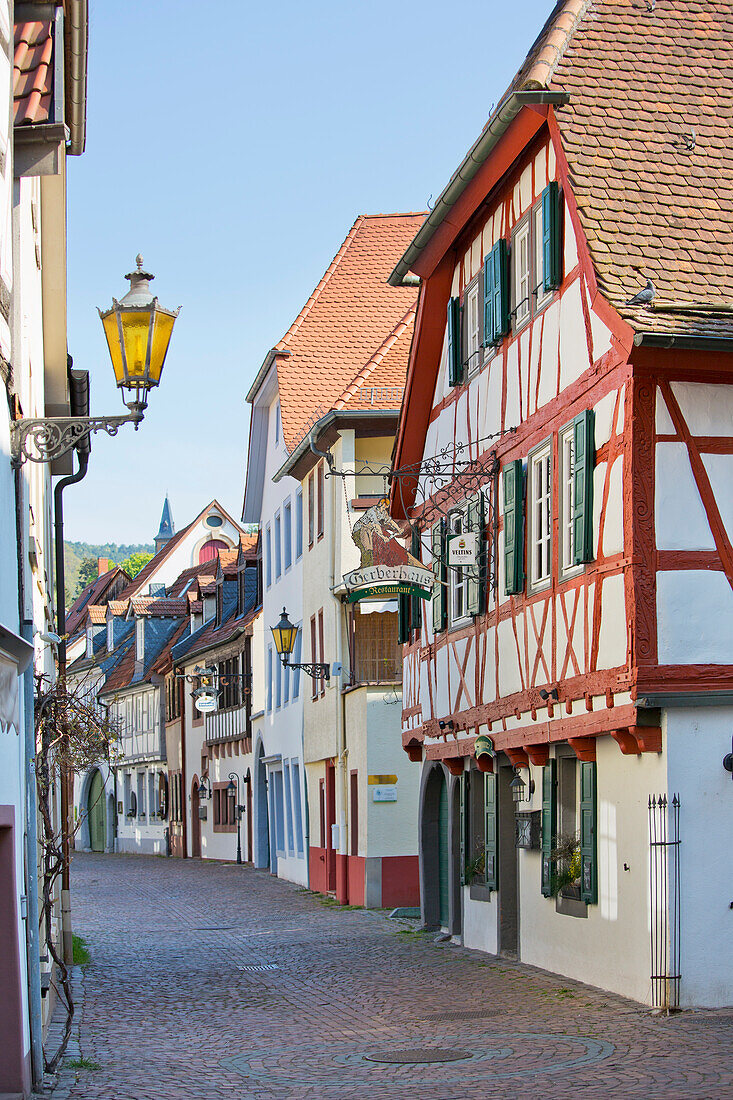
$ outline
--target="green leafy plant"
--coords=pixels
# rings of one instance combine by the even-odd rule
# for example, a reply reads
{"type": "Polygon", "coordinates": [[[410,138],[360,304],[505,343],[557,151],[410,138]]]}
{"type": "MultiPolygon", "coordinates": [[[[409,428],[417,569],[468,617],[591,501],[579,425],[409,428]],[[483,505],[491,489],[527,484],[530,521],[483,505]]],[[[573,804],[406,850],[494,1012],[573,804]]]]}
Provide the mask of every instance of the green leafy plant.
{"type": "Polygon", "coordinates": [[[464,871],[464,876],[466,884],[470,884],[475,878],[484,873],[485,861],[485,853],[482,851],[479,855],[466,863],[464,871]]]}
{"type": "Polygon", "coordinates": [[[69,1068],[76,1069],[83,1069],[93,1071],[97,1071],[101,1069],[100,1065],[92,1060],[82,1056],[78,1058],[69,1060],[65,1063],[69,1068]]]}
{"type": "Polygon", "coordinates": [[[74,934],[72,938],[73,948],[73,961],[74,965],[85,965],[89,963],[91,957],[86,942],[81,936],[74,934]]]}
{"type": "Polygon", "coordinates": [[[552,883],[552,895],[556,896],[567,887],[579,887],[582,867],[579,835],[574,834],[558,835],[556,847],[550,852],[550,860],[553,866],[552,883]]]}

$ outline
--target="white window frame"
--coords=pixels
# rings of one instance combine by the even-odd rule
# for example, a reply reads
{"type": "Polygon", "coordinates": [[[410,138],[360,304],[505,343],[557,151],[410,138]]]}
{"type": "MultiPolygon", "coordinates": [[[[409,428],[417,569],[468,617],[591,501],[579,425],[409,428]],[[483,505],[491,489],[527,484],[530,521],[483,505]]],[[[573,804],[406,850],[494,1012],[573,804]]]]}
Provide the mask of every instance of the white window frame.
{"type": "Polygon", "coordinates": [[[274,428],[275,444],[279,444],[280,438],[280,402],[277,401],[274,408],[274,428]]]}
{"type": "Polygon", "coordinates": [[[283,572],[287,573],[292,564],[292,503],[289,497],[283,505],[282,549],[283,557],[283,572]]]}
{"type": "Polygon", "coordinates": [[[272,536],[270,524],[268,523],[265,530],[265,563],[266,587],[270,588],[272,584],[272,536]]]}
{"type": "Polygon", "coordinates": [[[536,592],[549,587],[552,581],[553,521],[553,485],[552,439],[550,438],[533,450],[528,457],[527,500],[527,557],[528,591],[536,592]]]}
{"type": "MultiPolygon", "coordinates": [[[[471,621],[471,617],[467,610],[467,588],[468,578],[467,569],[463,567],[448,566],[448,617],[450,626],[455,627],[471,621]]],[[[468,504],[464,504],[450,512],[448,516],[448,536],[462,533],[466,519],[468,504]]]]}
{"type": "Polygon", "coordinates": [[[267,699],[266,701],[268,714],[272,712],[273,694],[273,649],[270,644],[267,649],[267,699]]]}
{"type": "Polygon", "coordinates": [[[274,517],[274,566],[275,580],[278,581],[282,574],[282,551],[281,547],[282,541],[282,524],[279,510],[274,517]]]}
{"type": "Polygon", "coordinates": [[[296,496],[296,522],[295,527],[296,531],[295,552],[295,561],[299,560],[302,556],[303,552],[303,491],[301,486],[297,491],[296,496]]]}
{"type": "Polygon", "coordinates": [[[87,659],[91,659],[93,656],[93,644],[94,632],[92,626],[88,626],[86,632],[86,655],[87,659]]]}
{"type": "Polygon", "coordinates": [[[532,316],[531,234],[532,220],[527,217],[515,227],[512,237],[512,257],[511,261],[513,296],[513,329],[518,330],[526,324],[532,316]]]}
{"type": "Polygon", "coordinates": [[[481,347],[481,304],[479,300],[479,283],[478,278],[474,284],[467,289],[465,296],[466,324],[466,354],[467,374],[470,376],[476,373],[480,368],[482,360],[481,347]]]}
{"type": "Polygon", "coordinates": [[[559,432],[558,439],[559,471],[559,562],[560,578],[564,580],[582,573],[585,568],[584,564],[573,564],[574,536],[573,513],[574,495],[573,470],[574,428],[572,422],[559,432]]]}
{"type": "Polygon", "coordinates": [[[531,211],[533,241],[533,271],[532,280],[534,284],[533,290],[534,308],[535,314],[543,309],[552,298],[555,291],[544,291],[544,262],[542,201],[540,201],[531,211]]]}
{"type": "Polygon", "coordinates": [[[107,621],[107,653],[112,652],[114,645],[114,635],[113,620],[110,616],[107,621]]]}

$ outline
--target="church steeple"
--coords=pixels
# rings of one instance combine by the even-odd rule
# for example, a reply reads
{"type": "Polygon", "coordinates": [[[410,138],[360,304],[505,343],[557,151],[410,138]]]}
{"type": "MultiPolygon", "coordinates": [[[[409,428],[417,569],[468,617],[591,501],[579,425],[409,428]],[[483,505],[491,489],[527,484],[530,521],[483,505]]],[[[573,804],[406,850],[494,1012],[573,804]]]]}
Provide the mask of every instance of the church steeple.
{"type": "Polygon", "coordinates": [[[171,509],[168,495],[166,494],[158,533],[154,541],[156,554],[164,547],[171,538],[175,532],[175,527],[173,522],[171,509]]]}

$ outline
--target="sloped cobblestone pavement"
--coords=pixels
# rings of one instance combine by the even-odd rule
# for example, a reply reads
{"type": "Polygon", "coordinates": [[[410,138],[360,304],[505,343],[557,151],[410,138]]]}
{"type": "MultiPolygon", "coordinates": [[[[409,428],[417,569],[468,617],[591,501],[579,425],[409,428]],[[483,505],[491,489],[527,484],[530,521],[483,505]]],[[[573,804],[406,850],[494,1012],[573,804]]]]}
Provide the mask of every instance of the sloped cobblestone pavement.
{"type": "Polygon", "coordinates": [[[581,1097],[733,1098],[733,1011],[684,1013],[669,1019],[654,1017],[634,1003],[541,971],[446,944],[414,931],[415,922],[389,920],[384,913],[339,909],[262,871],[225,864],[144,857],[76,854],[73,865],[74,928],[87,939],[92,961],[84,969],[79,1041],[83,1057],[100,1066],[97,1070],[63,1068],[52,1100],[210,1100],[214,1098],[287,1098],[437,1100],[457,1098],[581,1097]],[[437,1052],[438,1061],[405,1063],[385,1061],[403,1050],[416,1059],[437,1052]]]}

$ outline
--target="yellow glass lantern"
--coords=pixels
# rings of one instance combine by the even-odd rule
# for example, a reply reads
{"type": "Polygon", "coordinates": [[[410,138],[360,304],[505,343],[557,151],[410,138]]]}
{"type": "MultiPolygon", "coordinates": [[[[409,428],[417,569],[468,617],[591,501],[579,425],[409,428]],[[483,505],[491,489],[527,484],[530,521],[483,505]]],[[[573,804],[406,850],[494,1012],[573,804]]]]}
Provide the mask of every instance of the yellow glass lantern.
{"type": "Polygon", "coordinates": [[[276,650],[278,654],[283,660],[283,664],[287,664],[289,657],[293,651],[298,631],[298,627],[293,625],[290,621],[285,608],[283,608],[282,617],[276,626],[271,628],[276,650]]]}
{"type": "Polygon", "coordinates": [[[132,410],[143,410],[147,405],[148,391],[159,384],[174,324],[180,309],[173,311],[164,309],[150,291],[149,283],[155,276],[143,270],[143,257],[139,253],[136,259],[137,270],[126,275],[131,284],[128,293],[119,301],[113,298],[112,308],[106,311],[99,311],[107,341],[116,381],[118,387],[129,391],[129,400],[123,399],[132,410]]]}

